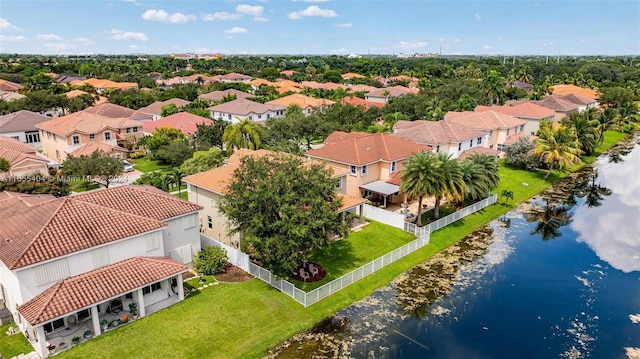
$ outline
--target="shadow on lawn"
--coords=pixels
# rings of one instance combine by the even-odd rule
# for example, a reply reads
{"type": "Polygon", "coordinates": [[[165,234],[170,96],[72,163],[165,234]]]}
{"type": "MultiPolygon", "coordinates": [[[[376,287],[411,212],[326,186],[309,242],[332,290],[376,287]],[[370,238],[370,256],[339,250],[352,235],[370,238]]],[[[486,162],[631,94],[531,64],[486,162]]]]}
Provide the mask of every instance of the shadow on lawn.
{"type": "MultiPolygon", "coordinates": [[[[361,262],[364,259],[355,255],[353,244],[347,240],[337,240],[324,250],[318,253],[313,255],[310,259],[311,262],[317,263],[324,267],[327,276],[322,280],[313,283],[311,288],[315,288],[336,278],[337,278],[336,273],[347,273],[354,269],[353,264],[361,262]]],[[[296,286],[305,290],[309,290],[309,288],[305,288],[307,283],[291,279],[292,284],[293,282],[296,286]]]]}

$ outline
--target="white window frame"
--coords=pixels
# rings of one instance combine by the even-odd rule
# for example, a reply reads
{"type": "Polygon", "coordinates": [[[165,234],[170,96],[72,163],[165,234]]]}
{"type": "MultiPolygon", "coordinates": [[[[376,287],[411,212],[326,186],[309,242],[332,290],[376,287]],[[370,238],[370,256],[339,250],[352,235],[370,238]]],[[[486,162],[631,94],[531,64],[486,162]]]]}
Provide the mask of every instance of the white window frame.
{"type": "Polygon", "coordinates": [[[110,131],[106,131],[105,133],[104,131],[104,140],[107,141],[111,140],[111,133],[110,131]]]}
{"type": "Polygon", "coordinates": [[[89,140],[95,140],[95,134],[89,134],[89,140]]]}
{"type": "Polygon", "coordinates": [[[207,226],[209,229],[213,229],[213,220],[212,216],[207,216],[207,226]]]}
{"type": "Polygon", "coordinates": [[[366,175],[367,173],[367,165],[363,165],[361,168],[361,175],[366,175]]]}
{"type": "Polygon", "coordinates": [[[392,161],[390,164],[390,173],[395,173],[397,168],[397,163],[396,161],[392,161]]]}
{"type": "Polygon", "coordinates": [[[80,136],[78,135],[73,135],[72,138],[72,144],[75,145],[79,145],[80,143],[80,136]]]}
{"type": "Polygon", "coordinates": [[[477,143],[478,145],[482,144],[482,137],[478,137],[477,139],[477,143]]]}
{"type": "Polygon", "coordinates": [[[351,165],[350,167],[350,171],[351,175],[357,175],[357,166],[351,165]]]}

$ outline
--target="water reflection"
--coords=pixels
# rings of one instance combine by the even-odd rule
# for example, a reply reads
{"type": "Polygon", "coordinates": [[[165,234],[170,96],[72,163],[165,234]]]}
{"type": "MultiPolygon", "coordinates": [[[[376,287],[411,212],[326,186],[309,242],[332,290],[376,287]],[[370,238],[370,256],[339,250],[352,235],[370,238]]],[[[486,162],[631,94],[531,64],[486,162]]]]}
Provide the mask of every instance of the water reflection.
{"type": "Polygon", "coordinates": [[[527,222],[537,222],[535,229],[529,234],[533,236],[537,235],[541,236],[542,240],[547,241],[561,236],[560,228],[569,224],[573,221],[573,213],[571,212],[572,206],[567,204],[558,204],[554,203],[547,198],[543,198],[542,202],[544,202],[544,206],[535,205],[528,211],[523,214],[527,222]]]}
{"type": "Polygon", "coordinates": [[[590,199],[587,192],[586,203],[592,200],[595,205],[590,208],[583,206],[575,210],[576,220],[571,224],[571,228],[579,234],[578,241],[584,242],[602,259],[615,268],[625,272],[640,271],[640,147],[623,158],[625,163],[616,162],[610,163],[599,163],[599,183],[595,185],[596,179],[592,183],[596,194],[590,199]],[[608,195],[605,201],[600,200],[598,195],[608,195]]]}

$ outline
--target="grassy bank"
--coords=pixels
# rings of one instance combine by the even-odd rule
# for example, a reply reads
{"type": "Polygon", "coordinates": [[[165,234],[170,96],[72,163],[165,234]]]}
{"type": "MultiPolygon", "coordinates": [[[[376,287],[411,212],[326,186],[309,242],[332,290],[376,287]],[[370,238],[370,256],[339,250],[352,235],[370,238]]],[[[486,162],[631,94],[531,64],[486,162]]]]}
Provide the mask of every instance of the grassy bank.
{"type": "Polygon", "coordinates": [[[8,324],[6,325],[0,326],[0,356],[7,358],[11,358],[19,354],[32,352],[34,350],[27,340],[22,334],[18,334],[9,336],[6,333],[13,324],[8,324]]]}
{"type": "MultiPolygon", "coordinates": [[[[212,286],[171,307],[108,333],[60,354],[59,358],[119,358],[123,357],[152,358],[169,356],[173,358],[257,358],[263,356],[269,349],[297,333],[308,329],[321,320],[356,301],[364,298],[378,288],[387,284],[401,273],[424,261],[478,228],[505,213],[549,186],[568,172],[554,172],[547,180],[543,180],[544,172],[528,172],[512,168],[501,163],[500,170],[502,181],[497,193],[505,189],[514,192],[514,200],[505,205],[502,198],[498,203],[433,233],[430,244],[308,308],[304,308],[287,296],[256,279],[245,282],[212,286]]],[[[616,142],[615,138],[621,138],[617,133],[607,132],[606,139],[599,151],[603,151],[616,142]]]]}

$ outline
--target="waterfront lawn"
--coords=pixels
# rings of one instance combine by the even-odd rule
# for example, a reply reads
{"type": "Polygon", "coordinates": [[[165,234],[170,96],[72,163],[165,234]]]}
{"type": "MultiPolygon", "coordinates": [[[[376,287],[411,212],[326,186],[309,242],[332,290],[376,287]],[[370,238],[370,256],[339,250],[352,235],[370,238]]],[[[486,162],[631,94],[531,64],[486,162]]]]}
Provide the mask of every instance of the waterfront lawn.
{"type": "Polygon", "coordinates": [[[348,237],[333,242],[326,248],[314,254],[310,260],[323,266],[326,271],[326,276],[322,281],[307,283],[295,280],[290,280],[299,288],[306,291],[312,290],[360,267],[411,241],[415,240],[415,236],[402,230],[375,221],[371,221],[357,232],[351,232],[348,237]]]}
{"type": "Polygon", "coordinates": [[[167,165],[162,165],[156,160],[151,160],[146,156],[144,156],[136,159],[131,159],[129,160],[134,168],[137,170],[145,173],[150,172],[162,170],[167,170],[171,168],[167,165]]]}
{"type": "Polygon", "coordinates": [[[14,322],[9,324],[0,326],[0,357],[7,358],[11,358],[20,354],[24,353],[24,354],[32,352],[33,348],[23,334],[21,333],[10,336],[6,334],[10,326],[15,326],[14,322]]]}

